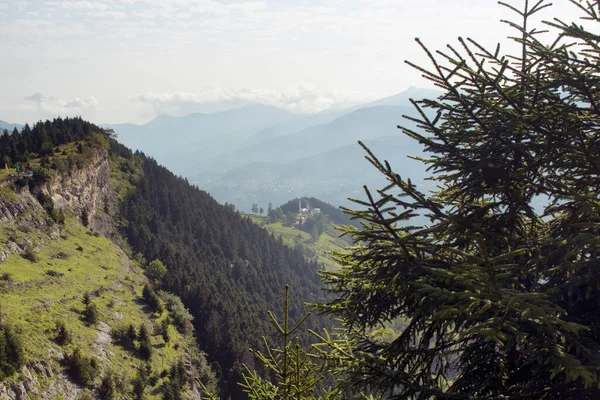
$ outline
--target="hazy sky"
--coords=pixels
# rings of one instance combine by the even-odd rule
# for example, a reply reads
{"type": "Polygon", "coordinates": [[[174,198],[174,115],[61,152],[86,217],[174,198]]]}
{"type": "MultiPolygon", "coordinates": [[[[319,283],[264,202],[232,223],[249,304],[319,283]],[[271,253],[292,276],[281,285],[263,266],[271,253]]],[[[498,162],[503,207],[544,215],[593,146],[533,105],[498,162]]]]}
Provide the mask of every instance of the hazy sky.
{"type": "MultiPolygon", "coordinates": [[[[183,114],[196,111],[208,112],[252,102],[260,102],[302,112],[310,112],[362,102],[397,93],[411,86],[430,86],[416,72],[404,64],[405,58],[426,65],[426,60],[414,40],[417,36],[433,49],[441,49],[448,43],[455,44],[457,36],[470,36],[491,47],[510,32],[499,20],[511,15],[494,0],[322,0],[295,1],[145,0],[32,1],[0,0],[0,83],[0,119],[20,123],[56,116],[80,115],[97,123],[146,122],[158,113],[183,114]]],[[[556,0],[553,10],[544,12],[546,19],[558,14],[567,20],[575,12],[567,0],[556,0]]],[[[520,6],[524,0],[514,0],[510,3],[520,6]]]]}

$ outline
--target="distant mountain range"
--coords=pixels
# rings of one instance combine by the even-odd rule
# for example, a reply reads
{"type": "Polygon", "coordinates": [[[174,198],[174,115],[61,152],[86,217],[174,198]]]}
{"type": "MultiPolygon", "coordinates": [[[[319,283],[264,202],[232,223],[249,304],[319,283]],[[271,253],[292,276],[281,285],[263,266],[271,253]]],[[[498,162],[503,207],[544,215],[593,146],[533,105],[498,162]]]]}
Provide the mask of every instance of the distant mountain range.
{"type": "Polygon", "coordinates": [[[376,101],[342,110],[300,115],[273,107],[257,104],[213,114],[192,114],[180,117],[161,115],[144,125],[122,124],[105,126],[115,130],[120,141],[126,145],[140,150],[210,193],[219,201],[232,203],[241,210],[249,210],[253,202],[265,206],[270,202],[276,207],[292,197],[314,196],[336,205],[349,205],[348,197],[363,198],[363,184],[375,190],[385,184],[384,178],[364,158],[364,152],[357,143],[358,139],[365,142],[377,156],[390,161],[399,173],[422,183],[426,173],[422,164],[408,158],[407,155],[422,155],[420,145],[400,132],[396,125],[415,127],[413,123],[402,118],[403,115],[416,115],[410,99],[436,98],[442,93],[436,90],[411,87],[406,91],[376,101]]]}
{"type": "MultiPolygon", "coordinates": [[[[144,125],[126,124],[102,125],[114,130],[120,142],[127,146],[141,151],[213,195],[218,201],[232,203],[239,209],[248,211],[253,203],[258,203],[265,208],[270,201],[275,207],[293,197],[314,196],[336,205],[349,205],[348,197],[363,198],[363,184],[375,190],[385,184],[385,180],[364,158],[364,152],[357,143],[358,139],[365,142],[377,156],[390,161],[397,172],[421,183],[426,175],[423,164],[409,159],[407,155],[421,155],[421,146],[401,133],[397,126],[402,125],[414,128],[414,124],[402,118],[403,115],[417,115],[409,99],[437,98],[442,93],[436,90],[411,87],[404,92],[375,101],[346,109],[310,114],[296,114],[274,107],[256,104],[212,114],[195,113],[180,117],[160,115],[144,125]]],[[[12,129],[15,125],[0,121],[0,129],[12,129]]]]}
{"type": "Polygon", "coordinates": [[[2,131],[7,130],[10,132],[16,127],[19,131],[20,130],[22,129],[24,125],[8,123],[8,122],[1,120],[0,121],[0,132],[4,132],[2,131]]]}

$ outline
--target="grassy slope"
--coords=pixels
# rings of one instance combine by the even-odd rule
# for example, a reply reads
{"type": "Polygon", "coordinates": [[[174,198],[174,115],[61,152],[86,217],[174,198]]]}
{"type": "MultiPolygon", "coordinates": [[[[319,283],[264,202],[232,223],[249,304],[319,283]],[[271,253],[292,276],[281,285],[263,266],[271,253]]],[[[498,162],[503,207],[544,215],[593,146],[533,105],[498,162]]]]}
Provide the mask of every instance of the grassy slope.
{"type": "Polygon", "coordinates": [[[277,237],[281,237],[285,244],[293,247],[300,243],[305,247],[305,253],[309,258],[317,257],[319,263],[323,264],[328,269],[337,268],[338,264],[333,259],[329,252],[336,250],[341,250],[349,244],[337,235],[340,233],[333,228],[329,228],[321,235],[316,243],[312,242],[310,234],[280,222],[272,223],[267,223],[267,217],[250,214],[246,214],[247,217],[251,218],[253,222],[265,228],[277,237]]]}
{"type": "MultiPolygon", "coordinates": [[[[59,369],[62,353],[69,353],[76,347],[80,347],[84,354],[96,356],[103,371],[111,368],[119,379],[129,382],[134,378],[138,366],[142,362],[136,354],[112,343],[107,325],[113,328],[122,325],[134,324],[138,329],[142,322],[153,331],[167,315],[166,311],[161,315],[153,314],[141,298],[142,287],[147,281],[141,268],[133,261],[112,241],[85,228],[76,217],[68,217],[59,237],[52,239],[48,232],[35,229],[19,228],[13,223],[0,223],[0,250],[7,248],[13,242],[22,244],[29,243],[40,249],[37,262],[30,261],[17,254],[10,255],[0,266],[0,275],[9,274],[11,282],[0,280],[0,298],[3,321],[14,325],[21,333],[26,351],[26,358],[29,365],[39,361],[50,362],[54,370],[59,369]],[[85,292],[97,293],[91,297],[100,310],[99,322],[96,326],[85,323],[80,317],[84,308],[82,297],[85,292]],[[74,336],[72,343],[61,349],[53,340],[57,321],[63,321],[74,336]],[[48,270],[64,275],[58,277],[49,276],[48,270]]],[[[170,366],[184,357],[184,351],[194,338],[183,338],[174,327],[169,326],[171,339],[167,344],[157,332],[151,339],[155,349],[151,359],[152,373],[158,376],[170,366]]],[[[154,388],[149,388],[145,391],[152,398],[160,398],[156,390],[163,382],[159,378],[154,388]]],[[[6,187],[1,187],[0,198],[8,199],[16,194],[6,187]]],[[[14,375],[11,380],[21,379],[20,375],[14,375]]],[[[101,373],[94,384],[99,385],[101,373]]],[[[48,379],[40,384],[51,384],[48,379]]]]}

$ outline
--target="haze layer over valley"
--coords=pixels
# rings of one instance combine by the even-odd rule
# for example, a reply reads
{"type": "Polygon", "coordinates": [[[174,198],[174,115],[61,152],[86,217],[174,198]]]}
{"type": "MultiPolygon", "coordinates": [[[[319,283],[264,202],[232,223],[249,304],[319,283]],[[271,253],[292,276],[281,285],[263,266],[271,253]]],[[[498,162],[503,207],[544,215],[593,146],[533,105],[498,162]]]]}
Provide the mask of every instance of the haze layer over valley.
{"type": "Polygon", "coordinates": [[[361,186],[380,187],[384,182],[380,174],[362,157],[366,154],[357,142],[361,139],[379,158],[390,160],[397,171],[409,171],[412,179],[420,185],[425,174],[423,164],[407,157],[422,155],[420,145],[399,132],[397,124],[415,128],[403,115],[414,115],[415,111],[408,99],[436,98],[440,92],[412,87],[400,94],[347,109],[310,114],[296,114],[275,107],[256,104],[212,114],[195,113],[180,117],[160,115],[144,125],[125,124],[105,125],[115,131],[122,143],[145,153],[213,195],[218,201],[231,203],[242,210],[249,210],[252,203],[277,205],[297,196],[315,196],[336,205],[348,205],[347,197],[360,197],[363,191],[361,186]]]}

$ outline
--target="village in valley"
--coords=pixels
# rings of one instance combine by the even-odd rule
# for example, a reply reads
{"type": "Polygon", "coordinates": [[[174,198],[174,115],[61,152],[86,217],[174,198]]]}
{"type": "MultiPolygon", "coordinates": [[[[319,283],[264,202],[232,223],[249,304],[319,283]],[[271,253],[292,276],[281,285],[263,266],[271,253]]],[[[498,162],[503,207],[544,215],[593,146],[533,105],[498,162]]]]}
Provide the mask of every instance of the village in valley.
{"type": "Polygon", "coordinates": [[[296,217],[295,225],[299,227],[305,224],[311,216],[312,217],[319,216],[321,213],[321,208],[311,208],[309,203],[306,207],[302,208],[302,199],[300,198],[298,202],[298,213],[296,217]]]}

